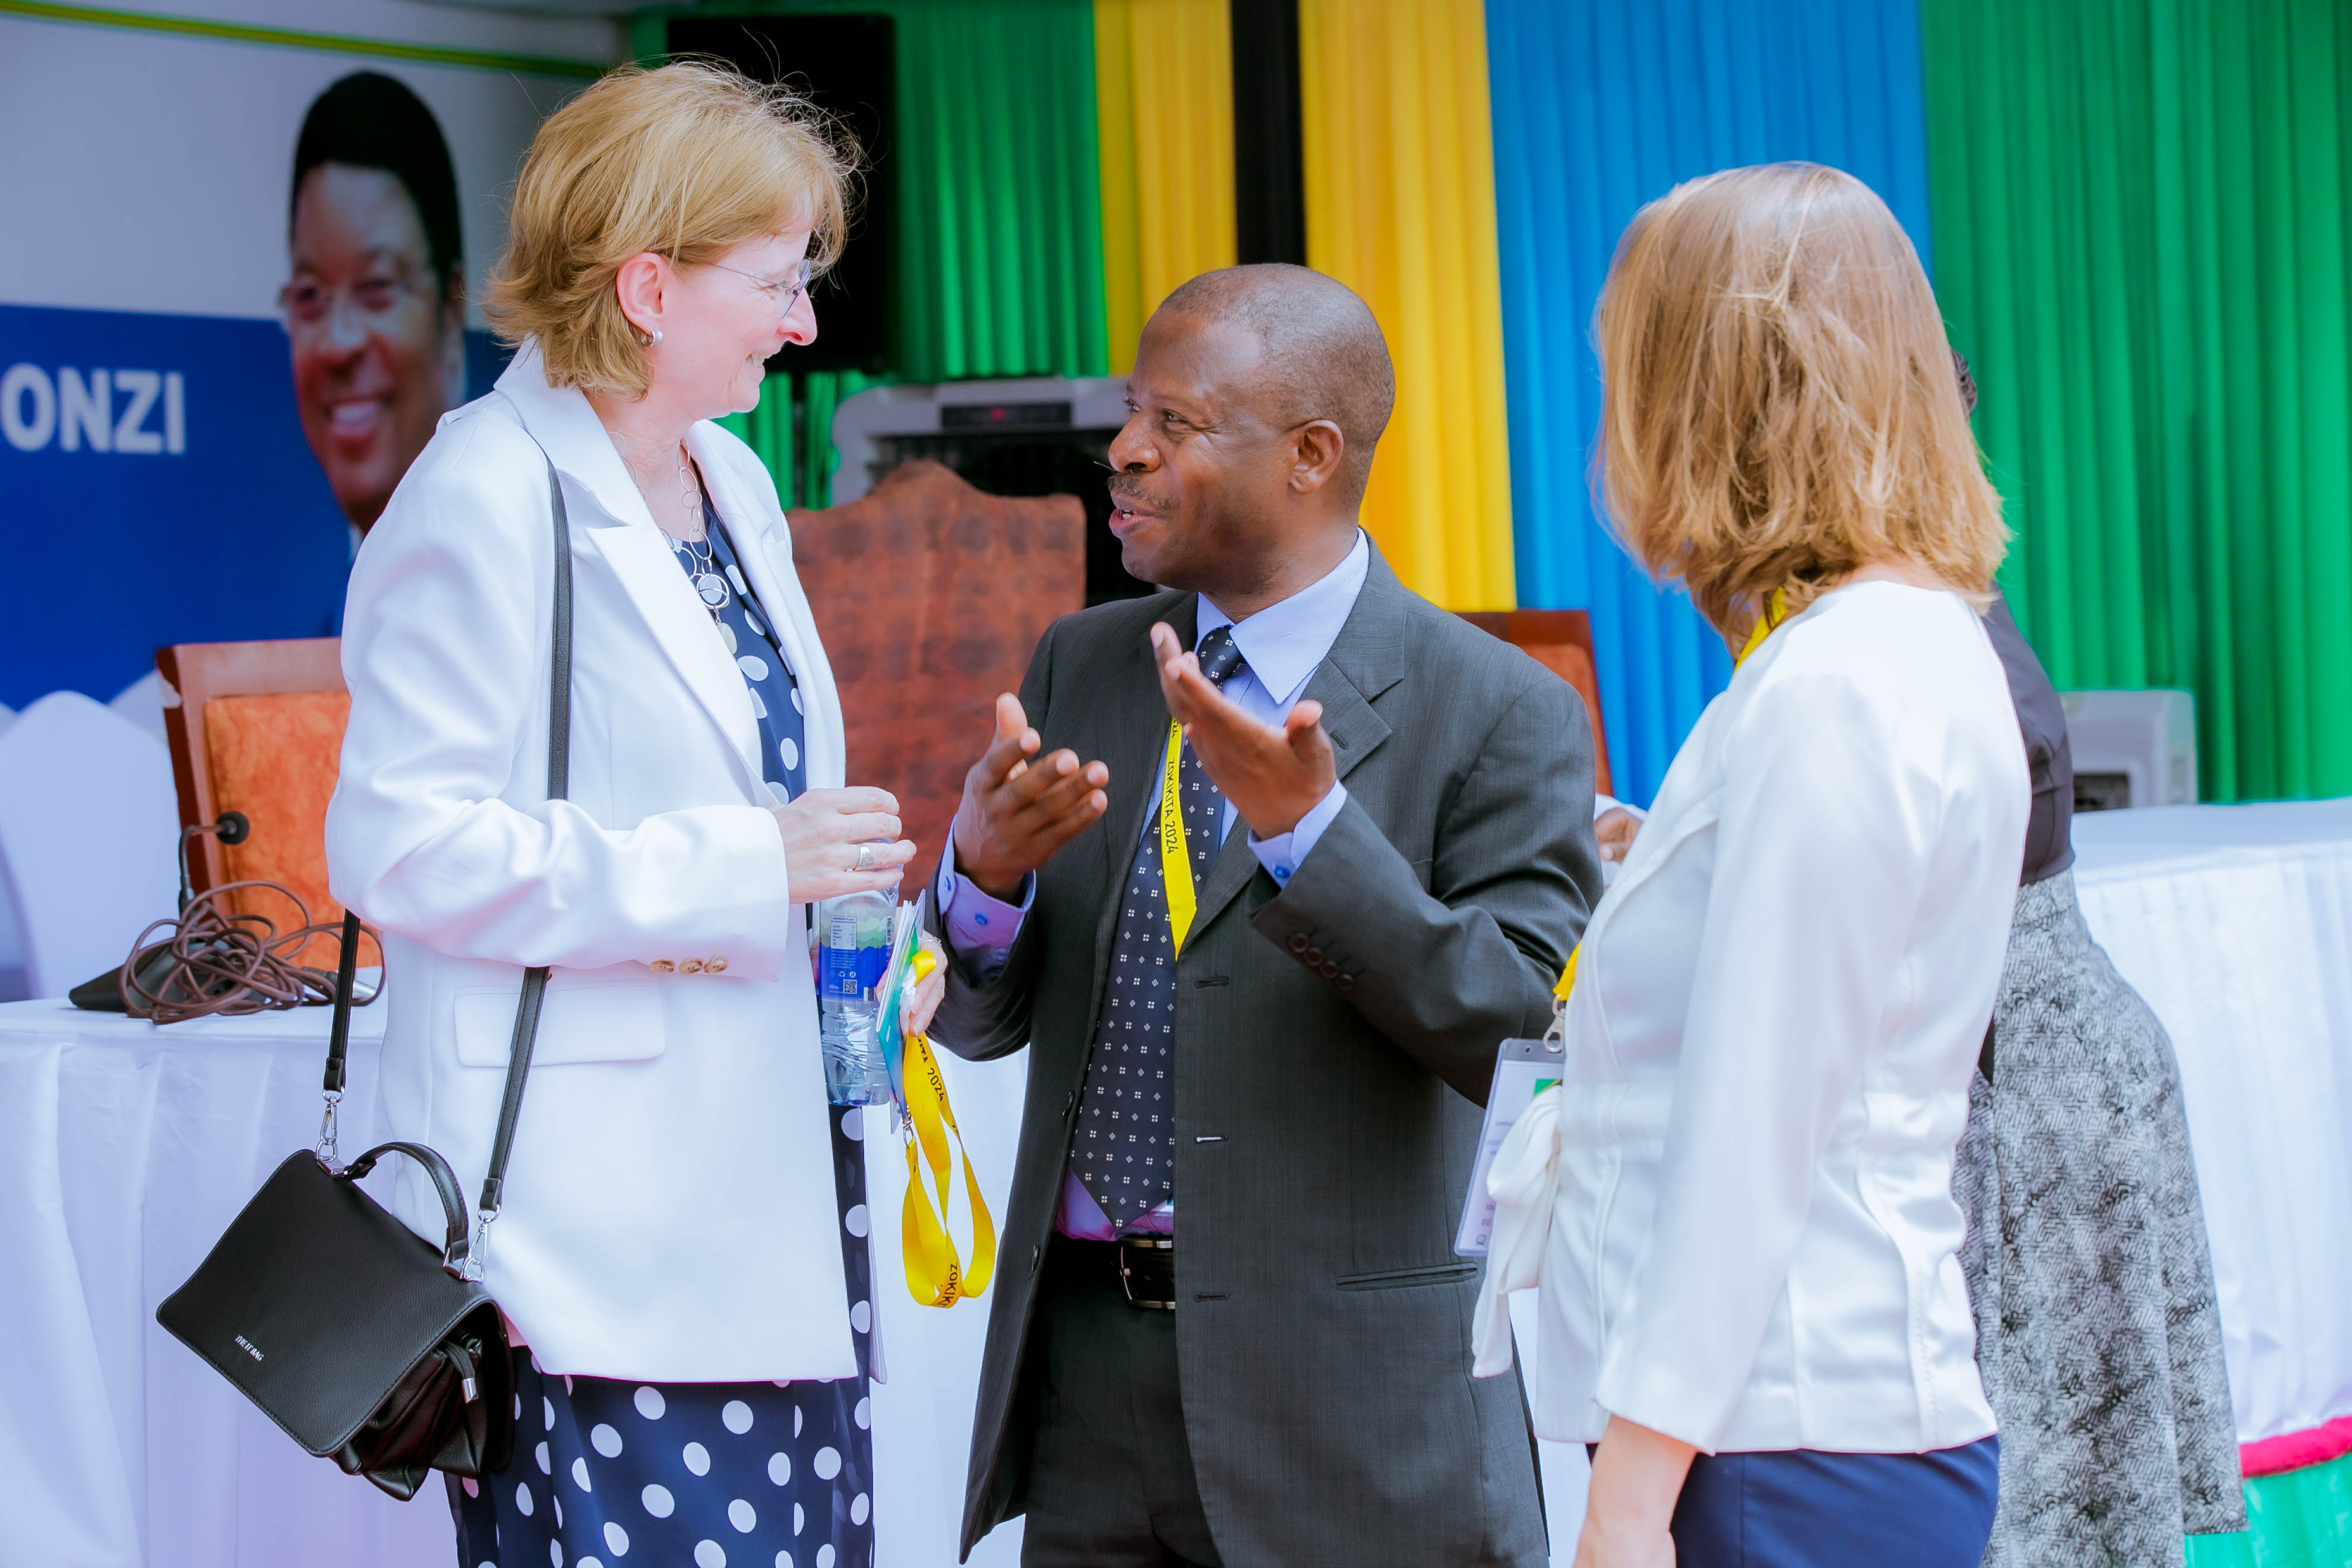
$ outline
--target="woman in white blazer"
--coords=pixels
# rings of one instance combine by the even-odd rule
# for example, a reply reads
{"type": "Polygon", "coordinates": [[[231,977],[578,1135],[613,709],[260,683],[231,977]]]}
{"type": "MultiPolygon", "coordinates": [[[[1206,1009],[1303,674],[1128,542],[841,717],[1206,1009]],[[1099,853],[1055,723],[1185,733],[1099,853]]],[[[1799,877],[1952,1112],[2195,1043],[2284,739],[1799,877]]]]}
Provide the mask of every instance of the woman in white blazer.
{"type": "MultiPolygon", "coordinates": [[[[341,653],[352,706],[327,835],[334,891],[383,932],[390,1011],[380,1081],[382,1135],[434,1146],[472,1194],[487,1168],[523,968],[552,965],[500,1210],[486,1241],[486,1280],[518,1340],[516,1459],[504,1475],[451,1486],[461,1565],[870,1562],[870,1270],[856,1112],[828,1108],[810,959],[808,905],[843,891],[889,886],[911,854],[887,792],[844,788],[843,719],[770,477],[744,445],[708,420],[756,404],[764,361],[816,331],[805,283],[839,248],[848,154],[794,100],[719,69],[676,66],[608,75],[542,126],[516,187],[509,247],[492,287],[492,319],[520,347],[492,394],[445,417],[360,552],[350,589],[341,653]],[[569,517],[573,594],[568,798],[547,799],[553,476],[569,517]]],[[[419,1174],[406,1173],[397,1201],[406,1221],[437,1237],[439,1207],[419,1174]]]]}
{"type": "Polygon", "coordinates": [[[1595,321],[1604,366],[1603,489],[1630,549],[1654,571],[1678,578],[1741,658],[1681,750],[1575,957],[1559,1085],[1538,1099],[1501,1152],[1490,1186],[1502,1206],[1477,1335],[1481,1373],[1510,1364],[1506,1290],[1539,1286],[1536,1429],[1549,1438],[1598,1443],[1579,1568],[1976,1568],[1996,1505],[1997,1438],[1977,1372],[1950,1176],[1972,1069],[1995,1001],[2030,801],[2025,759],[2002,668],[1979,617],[2006,534],[1969,434],[1935,302],[1909,242],[1882,202],[1851,176],[1809,164],[1729,171],[1681,186],[1638,215],[1622,241],[1595,321]]]}

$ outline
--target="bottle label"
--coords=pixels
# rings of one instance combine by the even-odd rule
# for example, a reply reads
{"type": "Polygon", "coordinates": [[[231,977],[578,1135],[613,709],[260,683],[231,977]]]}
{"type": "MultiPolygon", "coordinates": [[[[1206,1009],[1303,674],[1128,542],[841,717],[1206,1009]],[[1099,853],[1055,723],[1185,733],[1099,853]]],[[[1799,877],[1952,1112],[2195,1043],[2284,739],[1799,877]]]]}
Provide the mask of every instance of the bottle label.
{"type": "Polygon", "coordinates": [[[856,1000],[863,995],[867,983],[862,982],[862,950],[858,947],[855,918],[838,914],[829,919],[826,939],[821,949],[820,986],[822,995],[856,1000]]]}

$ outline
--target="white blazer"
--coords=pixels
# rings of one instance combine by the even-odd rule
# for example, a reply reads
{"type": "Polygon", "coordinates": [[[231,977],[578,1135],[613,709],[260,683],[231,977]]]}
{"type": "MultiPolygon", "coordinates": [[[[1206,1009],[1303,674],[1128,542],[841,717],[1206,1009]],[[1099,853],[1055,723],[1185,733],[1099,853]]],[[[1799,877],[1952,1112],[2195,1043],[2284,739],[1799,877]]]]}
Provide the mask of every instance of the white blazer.
{"type": "MultiPolygon", "coordinates": [[[[1540,1288],[1534,1425],[1549,1439],[1596,1441],[1612,1413],[1708,1450],[1929,1451],[1978,1440],[1996,1429],[1973,1360],[1973,1320],[1957,1254],[1964,1222],[1950,1193],[1952,1157],[2003,963],[2031,795],[2022,742],[2002,669],[1979,617],[1958,595],[1874,581],[1829,593],[1766,639],[1703,715],[1671,767],[1643,830],[1585,931],[1568,1012],[1562,1081],[1505,1148],[1489,1189],[1538,1210],[1496,1225],[1496,1266],[1537,1256],[1540,1288]]],[[[1507,1365],[1507,1327],[1481,1313],[1481,1372],[1507,1365]]]]}
{"type": "MultiPolygon", "coordinates": [[[[487,1248],[487,1285],[549,1372],[665,1381],[822,1380],[855,1374],[804,908],[793,905],[747,689],[584,395],[548,385],[535,345],[526,344],[489,395],[446,416],[360,550],[350,584],[341,656],[352,705],[326,834],[333,892],[384,932],[389,980],[378,1136],[425,1142],[449,1160],[471,1205],[488,1163],[523,967],[553,965],[503,1198],[487,1248]],[[552,580],[549,461],[559,471],[570,519],[574,588],[569,797],[546,798],[552,580]],[[700,973],[650,967],[702,959],[700,973]]],[[[789,535],[769,475],[740,441],[706,422],[688,440],[803,693],[810,787],[843,784],[844,739],[837,694],[793,565],[789,535]]],[[[445,1226],[428,1184],[410,1167],[399,1179],[397,1212],[436,1243],[445,1226]]]]}

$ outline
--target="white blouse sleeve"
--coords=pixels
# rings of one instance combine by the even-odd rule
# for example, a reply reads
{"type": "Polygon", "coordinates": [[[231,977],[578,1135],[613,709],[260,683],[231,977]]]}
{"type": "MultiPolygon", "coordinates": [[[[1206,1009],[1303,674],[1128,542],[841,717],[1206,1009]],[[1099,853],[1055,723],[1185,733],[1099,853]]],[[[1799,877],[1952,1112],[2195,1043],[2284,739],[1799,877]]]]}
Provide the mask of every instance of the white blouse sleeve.
{"type": "MultiPolygon", "coordinates": [[[[447,955],[530,965],[593,968],[679,953],[721,952],[745,978],[772,979],[801,940],[790,903],[782,841],[770,812],[745,803],[655,813],[630,828],[607,828],[571,800],[516,805],[501,798],[520,774],[544,783],[543,727],[548,700],[544,583],[548,580],[546,468],[531,447],[489,479],[490,455],[460,449],[412,474],[361,552],[348,602],[341,657],[352,703],[327,833],[332,889],[368,921],[447,955]]],[[[495,437],[468,432],[470,447],[496,446],[495,437]]]]}
{"type": "Polygon", "coordinates": [[[1836,674],[1786,674],[1758,692],[1730,736],[1710,889],[1650,1229],[1605,1352],[1594,1397],[1608,1412],[1712,1452],[1734,1415],[1804,1226],[1819,1162],[1910,978],[1905,954],[1943,808],[1937,782],[1902,756],[1902,721],[1894,700],[1836,674]]]}

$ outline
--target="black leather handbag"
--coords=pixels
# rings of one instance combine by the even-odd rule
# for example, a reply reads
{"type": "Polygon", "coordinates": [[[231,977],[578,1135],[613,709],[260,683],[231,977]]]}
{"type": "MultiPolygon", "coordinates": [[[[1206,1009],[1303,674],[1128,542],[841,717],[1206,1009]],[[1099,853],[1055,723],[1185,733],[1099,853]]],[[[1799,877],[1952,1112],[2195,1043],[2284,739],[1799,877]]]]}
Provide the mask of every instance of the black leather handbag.
{"type": "MultiPolygon", "coordinates": [[[[499,1115],[471,1241],[457,1177],[440,1153],[417,1142],[384,1142],[341,1167],[335,1150],[361,922],[345,915],[324,1086],[326,1107],[318,1147],[289,1155],[247,1204],[190,1279],[158,1307],[157,1321],[226,1376],[304,1448],[406,1500],[435,1468],[476,1479],[504,1468],[511,1454],[514,1414],[511,1359],[499,1312],[481,1282],[481,1250],[499,1207],[549,969],[525,971],[499,1115]],[[440,1248],[422,1239],[356,1185],[383,1156],[395,1152],[420,1163],[433,1180],[446,1226],[440,1248]]],[[[568,788],[572,587],[569,530],[561,486],[551,463],[556,554],[548,797],[563,799],[568,788]]]]}

